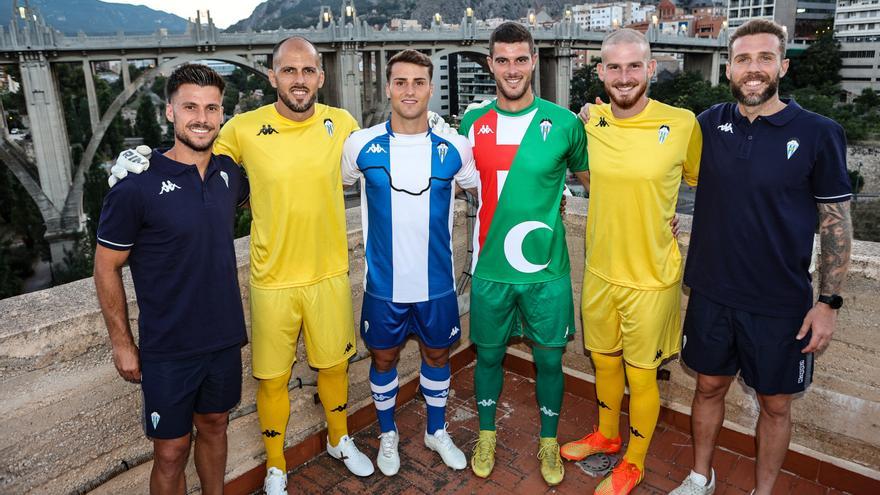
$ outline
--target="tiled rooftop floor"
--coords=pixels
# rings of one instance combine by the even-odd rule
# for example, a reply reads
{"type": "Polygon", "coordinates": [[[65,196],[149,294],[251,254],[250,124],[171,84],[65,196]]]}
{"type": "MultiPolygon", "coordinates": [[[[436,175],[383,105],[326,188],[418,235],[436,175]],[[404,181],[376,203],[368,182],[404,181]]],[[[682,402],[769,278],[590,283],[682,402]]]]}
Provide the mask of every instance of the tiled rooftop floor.
{"type": "MultiPolygon", "coordinates": [[[[576,464],[566,461],[566,475],[561,485],[551,489],[542,481],[536,456],[539,421],[534,392],[534,381],[507,371],[498,411],[498,442],[495,468],[488,480],[478,478],[469,470],[454,472],[442,464],[437,454],[426,449],[422,440],[425,422],[424,402],[417,398],[398,408],[397,423],[401,439],[400,443],[401,469],[397,476],[387,478],[378,471],[369,478],[357,478],[350,474],[341,463],[324,453],[289,474],[289,492],[311,494],[504,494],[511,493],[528,495],[541,493],[590,494],[600,480],[585,473],[576,464]]],[[[655,434],[646,464],[647,472],[644,481],[633,493],[637,495],[667,494],[688,474],[692,459],[690,436],[660,423],[655,434]]],[[[473,388],[473,364],[454,374],[447,409],[448,429],[456,443],[469,458],[478,429],[473,388]]],[[[716,495],[746,495],[754,485],[754,459],[718,448],[714,460],[717,479],[716,495]]],[[[597,422],[596,402],[567,393],[564,399],[558,436],[562,442],[580,437],[597,422]]],[[[777,483],[773,494],[820,495],[841,493],[783,471],[777,483]]],[[[359,448],[373,460],[378,446],[378,425],[374,423],[355,435],[359,448]]],[[[621,432],[629,431],[626,415],[621,418],[621,432]]]]}

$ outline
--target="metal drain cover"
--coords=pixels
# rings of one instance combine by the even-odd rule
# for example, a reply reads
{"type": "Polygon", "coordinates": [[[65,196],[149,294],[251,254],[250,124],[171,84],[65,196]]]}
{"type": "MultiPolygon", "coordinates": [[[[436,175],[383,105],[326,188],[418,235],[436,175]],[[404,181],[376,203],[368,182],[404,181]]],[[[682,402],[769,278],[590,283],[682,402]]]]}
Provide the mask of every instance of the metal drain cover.
{"type": "Polygon", "coordinates": [[[603,477],[611,471],[617,463],[620,457],[616,456],[599,453],[590,456],[581,461],[575,462],[584,472],[593,477],[603,477]]]}

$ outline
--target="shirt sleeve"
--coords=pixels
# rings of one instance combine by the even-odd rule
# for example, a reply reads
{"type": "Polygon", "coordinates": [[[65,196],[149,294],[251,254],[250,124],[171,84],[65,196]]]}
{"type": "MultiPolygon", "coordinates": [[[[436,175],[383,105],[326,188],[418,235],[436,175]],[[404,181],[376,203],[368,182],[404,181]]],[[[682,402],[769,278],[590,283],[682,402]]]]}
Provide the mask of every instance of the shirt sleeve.
{"type": "Polygon", "coordinates": [[[568,161],[568,167],[571,172],[583,172],[589,170],[589,165],[586,134],[585,127],[575,115],[575,124],[572,129],[571,134],[571,146],[568,161]]]}
{"type": "Polygon", "coordinates": [[[242,167],[236,166],[240,179],[238,199],[237,205],[241,206],[246,203],[249,199],[250,194],[249,185],[249,180],[245,171],[242,167]]]}
{"type": "Polygon", "coordinates": [[[696,118],[692,118],[692,128],[685,159],[683,166],[683,176],[686,183],[692,187],[697,185],[702,153],[702,131],[701,126],[696,118]]]}
{"type": "Polygon", "coordinates": [[[461,158],[461,167],[454,177],[456,182],[464,189],[470,189],[478,187],[479,183],[479,175],[476,169],[475,162],[471,146],[465,139],[460,139],[461,143],[457,148],[461,158]]]}
{"type": "Polygon", "coordinates": [[[851,187],[846,161],[846,139],[844,129],[835,122],[831,122],[826,133],[821,136],[810,178],[813,195],[817,203],[831,203],[849,200],[852,194],[851,187]]]}
{"type": "Polygon", "coordinates": [[[351,135],[344,141],[341,163],[341,171],[342,183],[345,185],[351,185],[358,181],[362,175],[361,171],[357,165],[357,158],[360,151],[356,142],[359,141],[355,135],[351,135]]]}
{"type": "Polygon", "coordinates": [[[235,130],[236,123],[239,121],[234,117],[222,126],[215,142],[213,151],[215,155],[225,155],[232,159],[235,163],[240,164],[242,163],[240,148],[235,130]]]}
{"type": "Polygon", "coordinates": [[[135,244],[137,235],[143,222],[143,216],[144,210],[139,190],[132,180],[121,182],[108,191],[103,203],[97,233],[97,242],[104,247],[119,251],[129,251],[135,244]]]}

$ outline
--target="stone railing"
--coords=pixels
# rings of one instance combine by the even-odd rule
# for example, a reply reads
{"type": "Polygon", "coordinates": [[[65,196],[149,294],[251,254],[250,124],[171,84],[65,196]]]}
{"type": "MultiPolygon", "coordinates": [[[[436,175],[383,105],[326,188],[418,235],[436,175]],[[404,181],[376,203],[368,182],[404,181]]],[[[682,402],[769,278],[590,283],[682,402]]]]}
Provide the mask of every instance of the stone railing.
{"type": "MultiPolygon", "coordinates": [[[[0,301],[0,493],[146,493],[151,446],[141,430],[139,388],[120,380],[113,366],[91,278],[55,288],[0,301]]],[[[830,348],[818,357],[813,386],[794,406],[793,449],[875,478],[880,478],[880,369],[878,330],[880,326],[880,243],[857,243],[838,329],[830,348]]],[[[242,402],[234,412],[229,431],[230,448],[227,479],[235,478],[263,462],[264,454],[254,407],[255,382],[250,376],[250,346],[243,348],[245,377],[242,402]]],[[[289,446],[324,428],[322,409],[314,400],[314,387],[291,392],[293,412],[287,434],[289,446]]],[[[566,220],[576,303],[579,299],[583,267],[586,200],[569,200],[566,220]]],[[[665,365],[671,372],[671,379],[660,386],[665,406],[688,413],[694,381],[693,375],[677,362],[665,365]]],[[[751,433],[758,410],[754,396],[742,386],[734,386],[729,398],[726,427],[751,433]]],[[[349,248],[355,316],[359,315],[363,272],[363,244],[359,229],[359,209],[348,210],[349,248]]],[[[352,412],[369,404],[368,359],[352,364],[349,407],[352,412]]],[[[583,348],[579,321],[578,334],[565,355],[566,372],[591,379],[594,370],[583,348]]],[[[457,205],[455,235],[457,274],[461,272],[466,244],[463,205],[457,205]]],[[[244,306],[247,314],[248,239],[239,239],[236,246],[244,306]]],[[[418,376],[418,347],[410,343],[401,359],[401,378],[404,383],[418,376]]],[[[315,378],[301,350],[292,375],[312,384],[315,378]]],[[[132,324],[136,328],[137,309],[130,278],[125,272],[132,324]]],[[[684,217],[682,243],[686,250],[690,218],[684,217]]],[[[187,469],[190,486],[198,483],[192,465],[187,469]]],[[[467,318],[463,318],[464,339],[458,350],[467,347],[467,318]]]]}

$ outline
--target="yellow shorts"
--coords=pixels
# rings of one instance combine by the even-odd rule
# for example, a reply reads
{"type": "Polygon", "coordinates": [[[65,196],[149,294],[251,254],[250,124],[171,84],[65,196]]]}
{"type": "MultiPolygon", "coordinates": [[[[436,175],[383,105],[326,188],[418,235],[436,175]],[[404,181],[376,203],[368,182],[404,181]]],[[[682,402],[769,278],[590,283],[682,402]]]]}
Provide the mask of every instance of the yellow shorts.
{"type": "Polygon", "coordinates": [[[332,367],[346,360],[356,352],[351,288],[348,275],[344,274],[323,280],[311,285],[281,289],[270,289],[250,288],[253,376],[259,379],[271,379],[282,375],[292,368],[296,358],[297,344],[301,327],[304,331],[305,347],[310,366],[319,369],[332,367]]]}
{"type": "Polygon", "coordinates": [[[612,354],[622,350],[624,360],[629,364],[640,368],[655,369],[666,359],[679,353],[681,345],[681,283],[661,290],[641,290],[612,284],[585,269],[582,291],[582,317],[586,350],[599,353],[612,354]]]}

